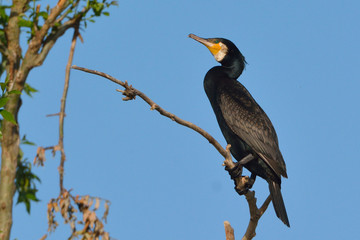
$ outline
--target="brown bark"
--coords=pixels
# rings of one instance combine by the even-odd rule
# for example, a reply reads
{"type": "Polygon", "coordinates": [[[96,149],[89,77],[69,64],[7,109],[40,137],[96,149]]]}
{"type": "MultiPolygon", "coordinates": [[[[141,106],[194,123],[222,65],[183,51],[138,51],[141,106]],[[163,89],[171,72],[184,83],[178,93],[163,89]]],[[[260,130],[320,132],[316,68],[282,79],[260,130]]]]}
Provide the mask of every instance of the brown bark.
{"type": "Polygon", "coordinates": [[[228,221],[225,221],[224,224],[226,239],[227,240],[235,240],[234,233],[234,229],[233,229],[228,221]]]}
{"type": "Polygon", "coordinates": [[[64,149],[64,126],[65,110],[68,90],[69,86],[70,76],[70,72],[73,59],[76,45],[77,39],[79,35],[79,25],[76,25],[78,26],[74,28],[74,32],[73,36],[69,55],[68,62],[66,66],[65,76],[65,80],[63,94],[61,100],[61,104],[59,116],[59,140],[58,145],[60,149],[61,153],[61,159],[59,168],[60,182],[60,194],[62,194],[64,190],[63,181],[64,183],[64,173],[63,175],[65,160],[66,162],[66,157],[64,149]]]}
{"type": "MultiPolygon", "coordinates": [[[[2,144],[1,164],[0,187],[0,240],[6,240],[10,238],[10,232],[12,224],[12,212],[13,198],[15,191],[15,179],[19,149],[19,126],[3,119],[2,131],[3,135],[2,144]]],[[[9,87],[13,90],[22,90],[22,86],[17,84],[17,80],[27,76],[27,73],[19,73],[18,69],[19,69],[21,57],[21,49],[19,43],[20,33],[20,29],[18,25],[19,15],[24,12],[28,1],[24,0],[14,0],[12,6],[8,25],[5,30],[8,44],[6,57],[8,61],[7,67],[7,73],[9,81],[9,87]]],[[[6,104],[5,109],[14,115],[16,120],[21,103],[20,96],[16,94],[10,94],[8,103],[6,104]]]]}

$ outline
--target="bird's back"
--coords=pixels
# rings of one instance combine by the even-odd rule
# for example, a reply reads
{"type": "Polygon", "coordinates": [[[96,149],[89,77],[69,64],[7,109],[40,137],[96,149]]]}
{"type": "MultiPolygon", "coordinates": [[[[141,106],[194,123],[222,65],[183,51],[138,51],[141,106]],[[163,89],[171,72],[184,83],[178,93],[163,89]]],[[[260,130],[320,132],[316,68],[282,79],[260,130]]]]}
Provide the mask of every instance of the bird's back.
{"type": "Polygon", "coordinates": [[[283,158],[279,149],[277,136],[274,127],[266,114],[243,85],[236,80],[228,77],[220,71],[219,67],[215,67],[209,71],[205,78],[204,87],[212,106],[218,121],[219,125],[227,143],[231,144],[231,154],[239,161],[248,154],[252,153],[260,157],[244,166],[257,175],[265,179],[271,179],[276,181],[280,181],[280,175],[287,177],[285,164],[283,158]]]}

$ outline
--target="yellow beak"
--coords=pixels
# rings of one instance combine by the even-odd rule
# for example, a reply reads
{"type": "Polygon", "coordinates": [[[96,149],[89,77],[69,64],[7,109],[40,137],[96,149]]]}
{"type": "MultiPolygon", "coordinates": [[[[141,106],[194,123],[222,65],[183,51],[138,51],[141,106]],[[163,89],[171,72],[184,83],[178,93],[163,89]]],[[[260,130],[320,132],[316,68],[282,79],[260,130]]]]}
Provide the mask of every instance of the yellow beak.
{"type": "Polygon", "coordinates": [[[188,36],[193,39],[201,43],[207,47],[214,56],[221,50],[221,47],[219,43],[213,43],[207,39],[202,38],[197,36],[193,34],[189,34],[188,36]]]}

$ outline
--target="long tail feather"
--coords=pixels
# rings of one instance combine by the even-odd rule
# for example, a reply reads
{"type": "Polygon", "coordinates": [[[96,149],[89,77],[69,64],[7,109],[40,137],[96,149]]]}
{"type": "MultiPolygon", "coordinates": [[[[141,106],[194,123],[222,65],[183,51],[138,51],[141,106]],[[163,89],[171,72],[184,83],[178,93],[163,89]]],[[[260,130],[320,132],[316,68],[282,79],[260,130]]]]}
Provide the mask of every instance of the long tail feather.
{"type": "Polygon", "coordinates": [[[269,187],[270,193],[275,211],[277,216],[283,223],[289,227],[290,227],[290,225],[287,214],[286,210],[282,196],[280,186],[279,184],[273,181],[271,182],[269,182],[269,187]]]}

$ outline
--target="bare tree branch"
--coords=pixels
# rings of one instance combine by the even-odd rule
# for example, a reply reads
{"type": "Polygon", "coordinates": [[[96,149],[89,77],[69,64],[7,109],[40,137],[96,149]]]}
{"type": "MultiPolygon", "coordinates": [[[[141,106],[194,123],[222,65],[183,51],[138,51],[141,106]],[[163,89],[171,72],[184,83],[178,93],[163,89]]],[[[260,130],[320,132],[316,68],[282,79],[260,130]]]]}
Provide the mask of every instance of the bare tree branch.
{"type": "Polygon", "coordinates": [[[264,214],[268,207],[271,201],[272,200],[270,195],[269,195],[266,200],[265,200],[263,204],[259,209],[260,217],[264,214]]]}
{"type": "Polygon", "coordinates": [[[40,52],[41,53],[36,54],[32,63],[32,67],[38,66],[42,65],[43,62],[57,40],[59,38],[70,28],[72,28],[76,26],[81,19],[79,15],[79,17],[70,20],[66,22],[57,29],[57,31],[49,35],[44,41],[43,46],[40,52]]]}
{"type": "MultiPolygon", "coordinates": [[[[47,114],[46,117],[60,116],[61,113],[55,113],[53,114],[47,114]]],[[[66,114],[63,115],[66,117],[66,114]]]]}
{"type": "MultiPolygon", "coordinates": [[[[81,20],[90,9],[91,8],[85,7],[84,7],[82,11],[78,13],[75,17],[67,21],[60,26],[55,32],[50,34],[49,36],[45,38],[42,44],[43,46],[40,53],[37,55],[36,60],[34,63],[35,66],[38,66],[42,64],[48,53],[51,49],[59,37],[61,37],[68,29],[76,26],[79,25],[81,20]]],[[[55,21],[54,24],[61,21],[62,19],[66,17],[68,13],[73,9],[70,6],[69,11],[66,12],[55,21]]],[[[73,5],[73,6],[77,5],[79,1],[76,1],[73,5]]],[[[80,35],[78,32],[78,37],[80,37],[80,35]]],[[[65,8],[69,6],[67,4],[67,6],[65,8]]]]}
{"type": "Polygon", "coordinates": [[[65,111],[67,95],[69,86],[70,76],[70,71],[74,55],[75,48],[77,39],[79,35],[79,23],[75,28],[72,40],[69,56],[68,62],[66,67],[65,80],[63,94],[61,100],[61,105],[59,117],[59,140],[58,145],[60,148],[61,155],[61,159],[59,168],[60,182],[60,195],[64,190],[63,184],[64,170],[64,166],[66,158],[65,154],[63,141],[64,137],[64,125],[65,111]]]}
{"type": "Polygon", "coordinates": [[[259,220],[266,210],[268,206],[271,201],[271,197],[269,195],[267,198],[260,209],[258,209],[256,202],[257,200],[255,196],[255,192],[254,191],[250,191],[246,194],[245,194],[247,202],[248,202],[250,213],[250,220],[245,234],[242,239],[243,240],[249,240],[255,237],[256,235],[256,229],[259,220]]]}
{"type": "Polygon", "coordinates": [[[49,29],[53,27],[55,23],[57,18],[67,7],[70,3],[70,1],[63,0],[59,0],[56,6],[52,8],[48,17],[43,25],[40,30],[36,31],[34,36],[30,43],[29,42],[29,47],[26,55],[30,54],[32,55],[37,54],[47,33],[48,33],[49,29]]]}
{"type": "MultiPolygon", "coordinates": [[[[245,194],[248,203],[250,214],[250,220],[246,231],[242,239],[243,240],[249,240],[253,239],[256,235],[256,229],[259,221],[261,217],[264,213],[269,205],[271,201],[271,197],[269,195],[263,204],[260,208],[257,207],[255,193],[254,191],[247,191],[249,192],[245,194]]],[[[224,224],[225,230],[226,240],[235,240],[234,234],[234,230],[233,229],[228,221],[225,221],[224,224]]]]}
{"type": "Polygon", "coordinates": [[[66,10],[65,13],[62,14],[56,21],[56,23],[60,23],[70,12],[71,14],[71,12],[78,4],[80,0],[76,0],[76,1],[72,3],[73,4],[69,7],[70,8],[66,10]]]}
{"type": "MultiPolygon", "coordinates": [[[[165,116],[182,125],[194,130],[206,138],[218,151],[225,159],[223,165],[227,167],[227,169],[231,169],[235,167],[235,164],[232,159],[230,151],[231,145],[227,145],[225,150],[211,135],[201,128],[190,122],[182,119],[171,113],[165,110],[148,97],[142,92],[134,88],[126,82],[128,81],[123,82],[105,73],[98,71],[76,66],[72,66],[72,68],[78,70],[101,76],[108,79],[113,82],[118,84],[125,88],[125,90],[116,90],[122,93],[125,97],[122,99],[125,101],[134,99],[138,96],[151,106],[150,110],[157,110],[160,114],[165,116]]],[[[255,195],[255,191],[248,191],[245,195],[247,201],[249,206],[250,216],[250,220],[245,234],[242,240],[249,240],[256,236],[256,232],[255,231],[259,220],[263,214],[266,210],[271,200],[270,195],[264,202],[260,209],[257,208],[255,195]]],[[[234,179],[236,189],[242,189],[250,180],[248,176],[240,176],[234,179]]],[[[234,235],[233,230],[228,221],[224,222],[226,237],[227,240],[234,240],[234,235]]]]}
{"type": "Polygon", "coordinates": [[[233,229],[228,221],[225,221],[224,224],[226,239],[227,240],[235,240],[234,233],[234,229],[233,229]]]}
{"type": "MultiPolygon", "coordinates": [[[[76,27],[79,23],[84,15],[91,9],[89,8],[85,8],[75,16],[69,20],[62,24],[58,28],[54,28],[54,25],[59,22],[61,18],[65,18],[70,11],[66,11],[63,15],[59,16],[69,6],[70,2],[64,0],[60,0],[55,7],[52,8],[49,16],[41,28],[35,32],[34,36],[29,44],[29,47],[25,55],[22,68],[28,70],[37,66],[41,66],[43,62],[59,37],[61,37],[69,28],[76,27]],[[51,32],[47,37],[47,35],[51,28],[51,32]]],[[[78,4],[78,1],[75,2],[78,4]]]]}
{"type": "Polygon", "coordinates": [[[197,132],[207,139],[219,152],[224,158],[229,157],[227,152],[211,135],[201,128],[190,122],[182,119],[171,113],[167,111],[162,108],[142,92],[132,87],[132,85],[128,85],[127,81],[123,82],[105,73],[76,66],[72,66],[73,69],[79,70],[90,73],[98,75],[108,79],[113,82],[118,84],[125,88],[124,92],[123,90],[117,90],[121,92],[126,96],[122,99],[125,101],[133,99],[138,96],[151,106],[151,110],[156,110],[162,115],[171,119],[172,120],[197,132]]]}

